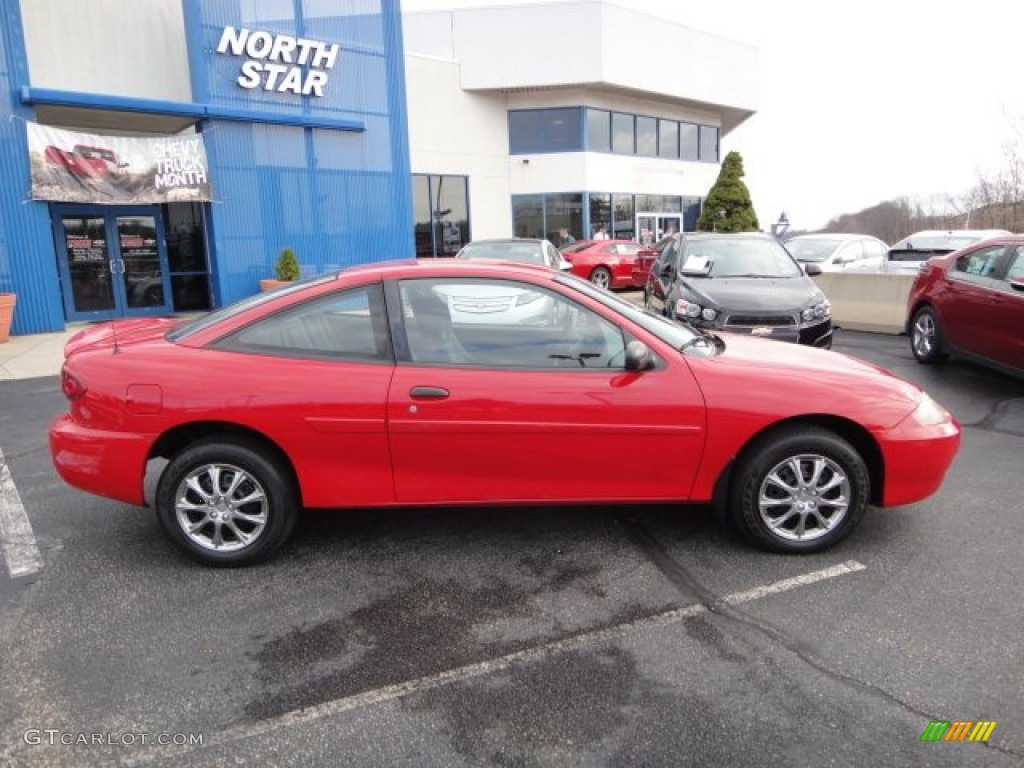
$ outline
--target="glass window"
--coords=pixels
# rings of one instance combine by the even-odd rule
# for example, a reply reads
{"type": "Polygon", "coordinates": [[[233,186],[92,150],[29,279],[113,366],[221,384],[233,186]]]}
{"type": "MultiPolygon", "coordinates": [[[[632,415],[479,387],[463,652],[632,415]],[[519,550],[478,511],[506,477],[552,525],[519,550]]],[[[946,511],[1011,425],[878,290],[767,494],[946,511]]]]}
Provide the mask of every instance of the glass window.
{"type": "Polygon", "coordinates": [[[854,240],[847,243],[839,250],[833,263],[838,264],[855,264],[863,259],[864,255],[862,242],[858,240],[854,240]]]}
{"type": "Polygon", "coordinates": [[[722,239],[687,240],[684,249],[684,269],[693,259],[706,260],[710,265],[709,277],[733,277],[742,276],[775,277],[794,277],[802,274],[801,269],[782,245],[774,240],[722,239]]]}
{"type": "Polygon", "coordinates": [[[587,109],[587,150],[595,152],[611,152],[611,117],[610,112],[603,110],[587,109]]]}
{"type": "Polygon", "coordinates": [[[958,258],[956,264],[956,270],[965,274],[983,277],[991,276],[999,262],[999,258],[1005,250],[1005,246],[999,245],[973,251],[958,258]]]}
{"type": "Polygon", "coordinates": [[[546,238],[557,244],[562,245],[562,239],[558,234],[564,229],[575,239],[583,239],[583,198],[581,193],[573,194],[550,194],[545,197],[545,210],[546,216],[545,225],[547,233],[546,238]]]}
{"type": "Polygon", "coordinates": [[[655,118],[638,116],[636,119],[636,153],[641,156],[654,157],[658,155],[658,144],[657,121],[655,118]]]}
{"type": "Polygon", "coordinates": [[[505,280],[472,279],[400,281],[404,321],[412,360],[417,363],[499,368],[587,370],[621,367],[624,362],[625,341],[621,329],[590,310],[554,293],[533,285],[505,280]]]}
{"type": "Polygon", "coordinates": [[[667,159],[679,159],[679,124],[673,120],[658,120],[658,156],[667,159]]]}
{"type": "Polygon", "coordinates": [[[416,257],[431,257],[435,255],[431,222],[430,205],[429,176],[420,174],[412,175],[412,191],[414,222],[414,233],[415,253],[416,257]]]}
{"type": "Polygon", "coordinates": [[[545,129],[545,141],[544,150],[550,152],[559,152],[578,151],[582,149],[581,123],[580,108],[564,108],[543,110],[543,117],[545,129]]]}
{"type": "Polygon", "coordinates": [[[592,237],[603,228],[606,235],[610,236],[611,226],[611,195],[607,194],[589,194],[589,210],[591,231],[590,236],[592,237]]]}
{"type": "Polygon", "coordinates": [[[699,197],[685,197],[682,199],[683,211],[683,225],[684,231],[696,231],[702,204],[702,199],[699,197]]]}
{"type": "Polygon", "coordinates": [[[542,110],[519,110],[508,112],[510,154],[517,154],[537,152],[543,151],[544,138],[542,110]]]}
{"type": "Polygon", "coordinates": [[[245,327],[218,343],[218,348],[261,354],[289,357],[315,357],[364,362],[392,360],[381,286],[376,284],[331,294],[305,302],[293,308],[279,312],[245,327]]]}
{"type": "Polygon", "coordinates": [[[635,154],[635,120],[633,115],[621,113],[612,113],[612,151],[621,154],[635,154]]]}
{"type": "Polygon", "coordinates": [[[202,211],[200,203],[172,203],[161,206],[165,223],[168,264],[171,280],[171,292],[174,310],[179,312],[209,310],[211,305],[202,211]]]}
{"type": "Polygon", "coordinates": [[[688,123],[680,123],[680,158],[687,161],[697,161],[699,158],[699,130],[697,125],[688,123]]]}
{"type": "Polygon", "coordinates": [[[719,133],[718,128],[710,126],[700,125],[700,161],[705,162],[719,162],[719,133]]]}
{"type": "Polygon", "coordinates": [[[471,239],[468,208],[468,178],[463,176],[412,175],[415,249],[417,257],[452,256],[471,239]]]}
{"type": "Polygon", "coordinates": [[[1005,278],[1007,281],[1024,279],[1024,246],[1018,246],[1013,253],[1012,260],[1010,264],[1005,278]]]}
{"type": "Polygon", "coordinates": [[[633,240],[635,233],[635,216],[634,199],[632,195],[613,195],[613,218],[611,235],[613,239],[622,239],[633,240]]]}
{"type": "Polygon", "coordinates": [[[514,232],[517,237],[544,238],[544,199],[542,195],[518,195],[512,197],[513,223],[514,232]]]}

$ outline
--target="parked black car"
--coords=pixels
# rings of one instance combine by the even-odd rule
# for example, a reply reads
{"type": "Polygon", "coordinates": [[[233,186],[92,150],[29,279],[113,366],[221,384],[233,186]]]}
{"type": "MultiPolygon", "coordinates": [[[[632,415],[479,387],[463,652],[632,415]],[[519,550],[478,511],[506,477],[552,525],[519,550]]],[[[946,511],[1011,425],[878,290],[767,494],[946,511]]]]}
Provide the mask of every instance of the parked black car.
{"type": "Polygon", "coordinates": [[[831,305],[809,275],[820,274],[820,268],[812,264],[801,266],[773,236],[757,233],[691,233],[679,233],[663,249],[651,268],[645,289],[645,306],[674,319],[701,328],[748,334],[826,348],[832,345],[831,305]]]}

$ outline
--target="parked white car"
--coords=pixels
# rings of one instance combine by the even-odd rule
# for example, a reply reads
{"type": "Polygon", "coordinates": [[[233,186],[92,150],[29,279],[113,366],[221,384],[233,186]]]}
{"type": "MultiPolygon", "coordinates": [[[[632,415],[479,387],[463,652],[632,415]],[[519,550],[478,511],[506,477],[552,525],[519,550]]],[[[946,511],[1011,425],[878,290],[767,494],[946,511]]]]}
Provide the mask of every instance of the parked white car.
{"type": "Polygon", "coordinates": [[[784,244],[796,260],[804,264],[816,264],[825,272],[854,271],[881,271],[885,262],[889,246],[877,238],[868,235],[823,233],[817,234],[798,235],[786,240],[784,244]]]}
{"type": "Polygon", "coordinates": [[[925,230],[914,233],[894,244],[889,251],[884,268],[885,272],[916,274],[929,258],[956,251],[980,241],[1013,234],[1008,231],[999,229],[965,230],[925,230]]]}

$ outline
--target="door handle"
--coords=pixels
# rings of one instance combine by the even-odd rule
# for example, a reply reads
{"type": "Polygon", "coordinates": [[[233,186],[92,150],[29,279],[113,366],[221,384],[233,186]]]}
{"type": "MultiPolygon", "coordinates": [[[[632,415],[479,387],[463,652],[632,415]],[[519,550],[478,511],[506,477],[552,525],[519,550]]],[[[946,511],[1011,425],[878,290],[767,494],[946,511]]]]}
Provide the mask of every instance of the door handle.
{"type": "Polygon", "coordinates": [[[416,386],[411,388],[410,392],[410,396],[415,399],[444,399],[449,397],[449,392],[446,388],[431,386],[416,386]]]}

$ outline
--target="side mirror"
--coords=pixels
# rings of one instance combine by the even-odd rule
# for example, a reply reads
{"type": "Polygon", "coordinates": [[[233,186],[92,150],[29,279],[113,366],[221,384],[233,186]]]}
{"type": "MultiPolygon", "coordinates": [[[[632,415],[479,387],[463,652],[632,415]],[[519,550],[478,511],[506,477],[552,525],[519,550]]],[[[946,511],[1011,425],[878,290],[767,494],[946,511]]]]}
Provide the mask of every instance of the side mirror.
{"type": "Polygon", "coordinates": [[[1010,287],[1018,291],[1024,292],[1024,277],[1017,278],[1013,278],[1009,280],[1010,287]]]}
{"type": "Polygon", "coordinates": [[[803,265],[805,274],[809,276],[814,276],[822,274],[822,270],[820,266],[816,264],[811,263],[807,263],[803,265]]]}
{"type": "Polygon", "coordinates": [[[625,350],[625,355],[624,364],[625,370],[630,371],[638,372],[647,370],[653,366],[654,362],[653,356],[648,346],[640,340],[633,340],[628,343],[625,350]]]}

